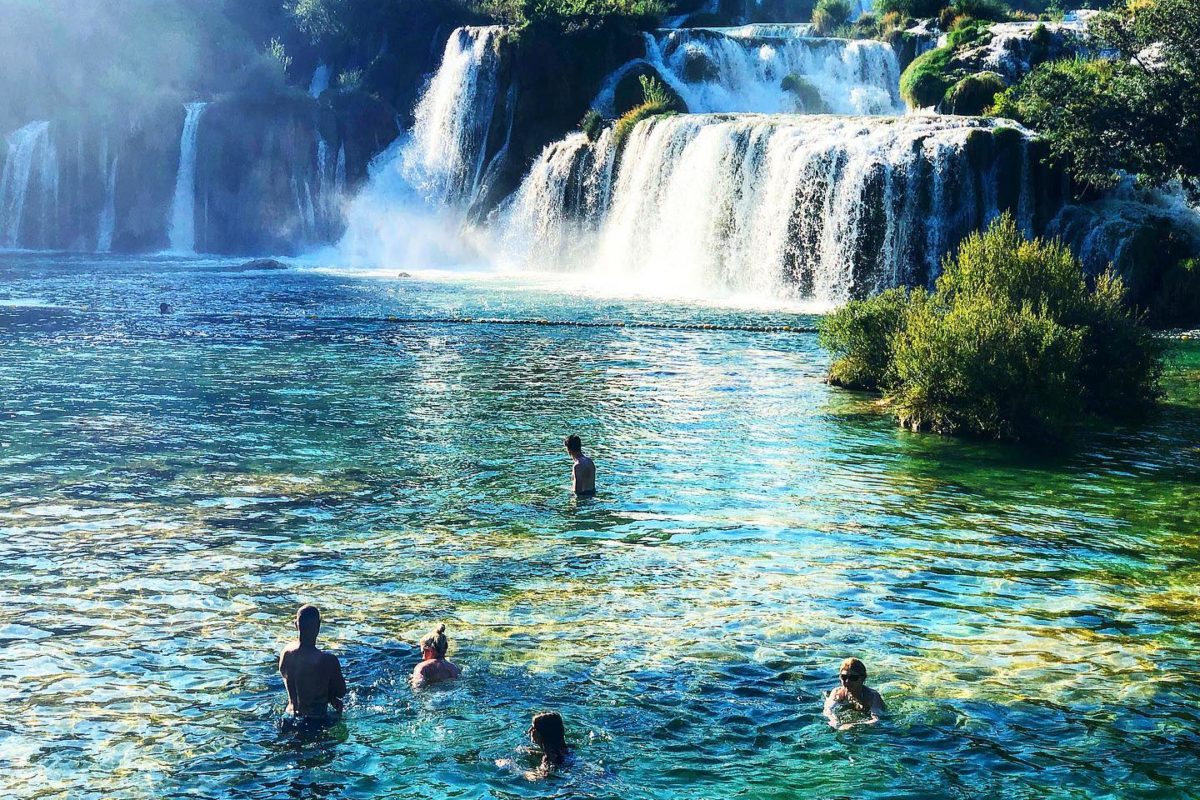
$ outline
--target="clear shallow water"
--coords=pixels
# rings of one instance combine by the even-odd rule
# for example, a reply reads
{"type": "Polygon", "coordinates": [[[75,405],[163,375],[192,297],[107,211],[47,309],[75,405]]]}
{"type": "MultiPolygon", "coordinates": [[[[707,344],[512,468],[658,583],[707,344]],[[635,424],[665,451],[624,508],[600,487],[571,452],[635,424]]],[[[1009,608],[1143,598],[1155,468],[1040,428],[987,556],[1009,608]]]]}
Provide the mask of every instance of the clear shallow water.
{"type": "Polygon", "coordinates": [[[1046,455],[907,434],[871,411],[869,400],[821,384],[826,359],[812,335],[389,323],[385,317],[476,316],[805,324],[809,318],[533,294],[510,285],[366,280],[303,272],[229,274],[217,264],[6,256],[0,263],[0,702],[0,793],[7,797],[481,797],[1197,797],[1200,507],[1200,347],[1177,346],[1168,383],[1175,401],[1145,429],[1090,434],[1073,447],[1046,455]],[[277,732],[284,699],[273,663],[297,603],[313,600],[326,610],[325,641],[341,656],[353,689],[345,726],[312,741],[277,732]],[[878,730],[832,733],[818,715],[841,657],[863,655],[893,714],[878,730]],[[494,763],[517,753],[530,712],[561,709],[580,763],[564,776],[533,784],[494,763]],[[439,619],[448,622],[453,658],[468,669],[459,686],[414,695],[406,686],[416,638],[439,619]],[[578,430],[600,465],[601,496],[572,500],[561,436],[578,430]]]}

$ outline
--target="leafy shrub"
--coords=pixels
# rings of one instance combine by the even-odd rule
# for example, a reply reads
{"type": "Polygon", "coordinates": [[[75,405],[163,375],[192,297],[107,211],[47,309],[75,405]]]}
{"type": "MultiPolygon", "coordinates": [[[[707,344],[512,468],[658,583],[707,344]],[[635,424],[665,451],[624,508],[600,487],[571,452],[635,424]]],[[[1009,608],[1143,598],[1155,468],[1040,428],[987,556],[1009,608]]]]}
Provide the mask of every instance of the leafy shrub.
{"type": "Polygon", "coordinates": [[[1010,18],[1011,14],[1009,6],[1002,0],[954,0],[953,6],[958,15],[978,20],[983,20],[997,22],[1004,21],[1010,18]]]}
{"type": "Polygon", "coordinates": [[[1005,90],[1006,84],[999,74],[992,72],[981,72],[964,77],[946,93],[941,109],[944,113],[973,116],[982,114],[992,106],[997,94],[1005,90]]]}
{"type": "Polygon", "coordinates": [[[595,142],[599,137],[603,129],[603,118],[597,110],[593,109],[589,109],[585,114],[580,123],[580,128],[587,137],[589,141],[595,142]]]}
{"type": "Polygon", "coordinates": [[[673,94],[659,79],[643,74],[640,78],[643,95],[643,103],[628,111],[619,118],[614,127],[613,138],[615,146],[622,147],[628,136],[639,122],[660,115],[675,113],[681,110],[673,94]]]}
{"type": "Polygon", "coordinates": [[[836,356],[829,378],[831,384],[853,389],[874,390],[890,387],[895,381],[891,373],[893,364],[892,339],[913,298],[924,295],[924,291],[912,292],[904,288],[896,288],[864,300],[847,304],[825,319],[820,330],[820,343],[836,356]]]}
{"type": "Polygon", "coordinates": [[[824,36],[829,35],[837,28],[845,24],[849,19],[851,12],[851,8],[848,0],[818,0],[812,15],[812,21],[816,34],[824,36]]]}
{"type": "Polygon", "coordinates": [[[901,95],[910,106],[919,107],[935,106],[941,102],[948,90],[954,83],[948,74],[949,65],[954,53],[954,48],[948,45],[928,51],[914,59],[903,72],[900,79],[900,87],[901,95]]]}
{"type": "Polygon", "coordinates": [[[363,78],[363,71],[360,69],[347,69],[342,71],[337,75],[336,82],[339,89],[343,91],[352,91],[358,88],[362,84],[363,78]]]}
{"type": "Polygon", "coordinates": [[[914,18],[924,18],[937,17],[941,10],[948,5],[947,0],[878,0],[872,5],[875,13],[885,15],[892,12],[897,12],[903,16],[914,18]]]}
{"type": "Polygon", "coordinates": [[[1101,276],[1089,291],[1080,262],[1058,241],[1027,240],[1007,213],[983,232],[966,237],[955,255],[946,259],[934,293],[894,291],[869,300],[853,302],[822,322],[822,343],[836,355],[829,380],[842,385],[883,390],[899,422],[910,429],[1017,440],[1037,440],[1059,436],[1086,413],[1112,418],[1141,414],[1157,401],[1162,348],[1126,304],[1122,282],[1112,271],[1101,276]]]}

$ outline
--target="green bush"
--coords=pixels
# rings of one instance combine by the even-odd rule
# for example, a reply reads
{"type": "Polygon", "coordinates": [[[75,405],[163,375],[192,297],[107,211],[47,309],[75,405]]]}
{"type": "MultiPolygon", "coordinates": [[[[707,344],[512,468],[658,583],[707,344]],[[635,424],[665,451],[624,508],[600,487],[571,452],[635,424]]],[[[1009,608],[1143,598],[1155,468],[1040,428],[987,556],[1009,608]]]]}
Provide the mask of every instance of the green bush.
{"type": "Polygon", "coordinates": [[[603,129],[603,118],[597,110],[593,109],[589,109],[585,114],[580,123],[580,128],[587,137],[589,141],[595,142],[599,137],[603,129]]]}
{"type": "Polygon", "coordinates": [[[643,96],[643,103],[626,112],[616,122],[613,132],[613,140],[616,147],[620,148],[638,123],[651,117],[675,113],[682,110],[679,106],[673,93],[658,79],[644,74],[640,79],[643,96]]]}
{"type": "Polygon", "coordinates": [[[853,389],[874,390],[887,388],[893,385],[894,377],[891,373],[893,361],[892,339],[910,303],[919,295],[923,299],[924,291],[912,292],[904,288],[896,288],[864,300],[847,304],[825,319],[821,325],[819,338],[822,345],[836,356],[828,379],[831,384],[853,389]]]}
{"type": "Polygon", "coordinates": [[[949,4],[946,0],[877,0],[873,5],[874,14],[884,15],[895,12],[905,17],[916,18],[926,18],[937,17],[943,8],[949,4]]]}
{"type": "Polygon", "coordinates": [[[1167,268],[1161,277],[1159,285],[1149,302],[1150,322],[1159,327],[1191,327],[1200,324],[1200,259],[1192,258],[1176,262],[1167,268]]]}
{"type": "Polygon", "coordinates": [[[967,17],[977,20],[984,20],[998,22],[1008,20],[1011,16],[1011,8],[1002,0],[954,0],[953,7],[959,16],[967,17]]]}
{"type": "Polygon", "coordinates": [[[1123,282],[1113,273],[1106,273],[1089,289],[1080,263],[1060,241],[1027,240],[1007,213],[983,232],[966,237],[955,255],[947,258],[933,294],[894,291],[869,300],[853,302],[822,322],[821,342],[835,354],[829,380],[840,385],[882,389],[900,424],[910,429],[1014,440],[1045,440],[1060,436],[1086,413],[1112,418],[1140,415],[1158,399],[1162,348],[1125,302],[1123,282]]]}
{"type": "Polygon", "coordinates": [[[848,0],[818,0],[812,15],[812,21],[816,34],[824,36],[830,35],[834,30],[847,23],[850,17],[851,9],[848,0]]]}
{"type": "Polygon", "coordinates": [[[911,107],[926,107],[938,105],[954,82],[948,74],[950,62],[955,51],[952,46],[944,46],[929,51],[914,59],[903,72],[900,79],[900,94],[911,107]]]}
{"type": "Polygon", "coordinates": [[[965,76],[947,92],[941,105],[942,113],[971,116],[981,115],[993,105],[996,95],[1005,90],[1006,84],[999,74],[987,71],[965,76]]]}

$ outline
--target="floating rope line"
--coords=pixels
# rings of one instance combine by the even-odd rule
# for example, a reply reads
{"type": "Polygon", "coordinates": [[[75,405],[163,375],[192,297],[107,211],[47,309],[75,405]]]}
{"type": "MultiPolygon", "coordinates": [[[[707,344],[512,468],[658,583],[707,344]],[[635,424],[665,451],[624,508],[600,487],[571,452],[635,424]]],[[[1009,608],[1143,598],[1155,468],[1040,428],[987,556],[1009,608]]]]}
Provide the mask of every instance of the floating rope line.
{"type": "Polygon", "coordinates": [[[461,317],[425,318],[405,318],[390,316],[384,321],[393,324],[497,325],[520,326],[645,329],[676,330],[700,330],[769,333],[815,333],[818,329],[814,326],[798,326],[738,324],[603,321],[587,321],[523,318],[483,318],[461,317]]]}

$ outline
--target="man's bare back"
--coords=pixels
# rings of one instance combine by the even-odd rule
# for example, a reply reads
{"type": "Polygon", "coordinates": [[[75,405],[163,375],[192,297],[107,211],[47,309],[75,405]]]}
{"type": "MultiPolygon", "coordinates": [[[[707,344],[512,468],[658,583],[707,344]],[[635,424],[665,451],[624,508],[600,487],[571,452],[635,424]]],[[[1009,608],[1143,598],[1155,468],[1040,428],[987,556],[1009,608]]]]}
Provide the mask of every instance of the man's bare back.
{"type": "Polygon", "coordinates": [[[299,641],[285,647],[280,654],[279,667],[289,698],[288,713],[303,717],[319,717],[328,715],[330,705],[338,713],[342,712],[347,687],[337,657],[316,647],[316,638],[320,624],[319,611],[313,606],[303,606],[297,614],[296,626],[299,633],[299,641]]]}
{"type": "Polygon", "coordinates": [[[595,477],[596,473],[594,462],[588,457],[580,454],[575,461],[572,472],[573,478],[573,491],[578,495],[595,494],[595,477]]]}

